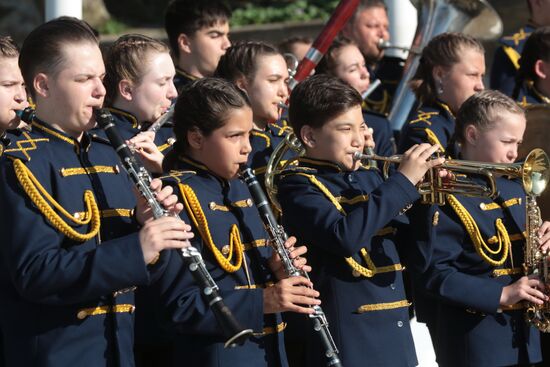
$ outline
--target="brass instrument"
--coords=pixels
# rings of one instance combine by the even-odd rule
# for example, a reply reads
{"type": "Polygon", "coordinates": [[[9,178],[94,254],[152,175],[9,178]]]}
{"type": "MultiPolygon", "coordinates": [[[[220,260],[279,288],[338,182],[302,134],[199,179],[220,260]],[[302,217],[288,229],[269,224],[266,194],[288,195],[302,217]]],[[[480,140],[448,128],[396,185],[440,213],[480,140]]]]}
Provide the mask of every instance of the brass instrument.
{"type": "MultiPolygon", "coordinates": [[[[527,236],[524,251],[524,262],[523,266],[525,275],[530,275],[535,274],[545,284],[549,284],[550,279],[548,272],[549,268],[548,255],[547,251],[541,251],[539,245],[537,232],[542,223],[540,208],[537,205],[536,199],[545,187],[542,186],[537,189],[527,193],[526,210],[526,230],[527,236]]],[[[526,320],[541,331],[546,333],[550,332],[550,302],[546,301],[541,305],[528,302],[525,317],[526,320]]]]}
{"type": "MultiPolygon", "coordinates": [[[[444,205],[446,194],[455,194],[467,196],[486,197],[496,197],[498,192],[494,175],[501,175],[522,179],[524,189],[527,193],[534,192],[542,193],[550,177],[550,160],[544,150],[536,148],[532,150],[523,162],[507,164],[491,163],[463,160],[448,160],[428,171],[426,179],[416,186],[422,198],[421,203],[444,205]],[[442,179],[438,173],[443,169],[453,173],[452,178],[442,179]],[[485,179],[486,185],[475,183],[467,176],[477,176],[485,179]]],[[[357,160],[374,160],[384,162],[383,171],[384,176],[387,177],[390,164],[402,162],[402,155],[395,155],[388,157],[379,156],[375,154],[362,154],[357,151],[353,158],[357,160]]]]}
{"type": "Polygon", "coordinates": [[[280,211],[280,206],[276,197],[277,195],[277,187],[275,183],[275,177],[297,160],[299,156],[301,156],[306,152],[295,133],[292,131],[286,135],[285,139],[278,144],[271,155],[266,167],[265,178],[265,185],[267,194],[272,204],[280,211]],[[297,153],[297,158],[287,160],[283,165],[281,163],[284,156],[289,149],[297,153]]]}

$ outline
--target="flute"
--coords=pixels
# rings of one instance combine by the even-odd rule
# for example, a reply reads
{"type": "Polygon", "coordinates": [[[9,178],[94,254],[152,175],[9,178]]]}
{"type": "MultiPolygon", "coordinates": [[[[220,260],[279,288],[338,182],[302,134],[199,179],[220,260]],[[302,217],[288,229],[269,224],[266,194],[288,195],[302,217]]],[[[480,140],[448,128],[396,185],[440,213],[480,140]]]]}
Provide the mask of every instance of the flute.
{"type": "MultiPolygon", "coordinates": [[[[282,226],[278,224],[271,208],[269,201],[259,183],[251,168],[247,167],[241,167],[240,176],[247,186],[250,192],[253,201],[259,212],[265,228],[269,235],[273,247],[281,259],[284,269],[288,276],[303,276],[309,279],[308,274],[296,268],[293,263],[288,250],[284,245],[288,237],[282,226]]],[[[311,307],[316,311],[312,314],[308,315],[313,324],[313,329],[318,333],[324,348],[326,358],[327,366],[343,367],[338,355],[339,353],[329,329],[327,320],[323,310],[318,304],[311,307]]]]}
{"type": "MultiPolygon", "coordinates": [[[[189,246],[180,250],[184,264],[188,267],[195,280],[199,284],[202,294],[206,299],[220,326],[224,335],[228,338],[225,344],[226,348],[241,345],[252,335],[252,329],[244,329],[236,319],[219,294],[219,289],[209,273],[199,251],[195,247],[189,246]]],[[[116,129],[112,116],[108,110],[98,108],[95,112],[97,124],[104,130],[111,144],[119,156],[123,167],[134,184],[151,208],[154,218],[158,218],[169,215],[168,211],[159,203],[150,187],[152,179],[150,175],[138,161],[123,140],[116,129]]]]}
{"type": "Polygon", "coordinates": [[[170,120],[171,120],[174,114],[174,108],[175,104],[172,104],[168,110],[153,123],[152,123],[146,131],[151,131],[155,133],[157,133],[164,124],[170,120]]]}

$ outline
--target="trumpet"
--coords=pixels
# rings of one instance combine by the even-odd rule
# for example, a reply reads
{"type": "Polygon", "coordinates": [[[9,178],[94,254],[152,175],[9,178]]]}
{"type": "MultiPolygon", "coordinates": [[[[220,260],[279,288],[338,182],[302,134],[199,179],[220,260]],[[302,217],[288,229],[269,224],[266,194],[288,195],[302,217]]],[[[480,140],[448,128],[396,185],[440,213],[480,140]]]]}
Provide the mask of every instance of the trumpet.
{"type": "MultiPolygon", "coordinates": [[[[447,194],[455,194],[467,196],[495,198],[498,194],[495,175],[499,175],[521,179],[526,194],[540,195],[546,187],[550,178],[550,160],[548,156],[542,149],[536,148],[529,153],[524,162],[513,163],[509,164],[483,162],[464,160],[448,160],[428,171],[426,179],[417,185],[417,189],[420,195],[422,203],[444,205],[447,194]],[[446,170],[452,173],[451,178],[442,179],[439,174],[440,170],[446,170]],[[474,182],[470,176],[482,177],[485,181],[485,185],[474,182]]],[[[402,155],[395,155],[387,157],[371,154],[363,154],[357,151],[354,155],[355,160],[368,161],[372,160],[384,162],[382,171],[385,178],[389,177],[389,164],[399,164],[403,160],[402,155]]]]}

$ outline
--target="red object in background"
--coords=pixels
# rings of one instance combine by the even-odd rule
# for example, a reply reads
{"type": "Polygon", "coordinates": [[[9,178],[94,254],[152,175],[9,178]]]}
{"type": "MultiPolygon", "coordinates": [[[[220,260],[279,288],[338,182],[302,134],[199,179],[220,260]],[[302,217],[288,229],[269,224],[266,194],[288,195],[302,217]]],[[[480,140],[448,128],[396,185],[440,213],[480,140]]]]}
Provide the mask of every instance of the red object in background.
{"type": "Polygon", "coordinates": [[[299,64],[295,76],[288,81],[290,92],[300,82],[310,75],[311,72],[316,66],[327,51],[334,39],[354,13],[359,3],[359,0],[341,0],[325,26],[319,35],[316,39],[304,58],[299,64]]]}

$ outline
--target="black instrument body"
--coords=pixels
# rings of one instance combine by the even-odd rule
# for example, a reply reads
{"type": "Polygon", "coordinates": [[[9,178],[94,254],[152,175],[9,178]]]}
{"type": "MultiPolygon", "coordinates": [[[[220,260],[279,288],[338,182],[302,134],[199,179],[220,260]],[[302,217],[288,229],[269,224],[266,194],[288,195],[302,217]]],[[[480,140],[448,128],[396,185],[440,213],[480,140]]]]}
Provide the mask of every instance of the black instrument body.
{"type": "MultiPolygon", "coordinates": [[[[296,268],[293,264],[288,250],[284,244],[288,237],[282,226],[277,223],[276,218],[271,208],[271,205],[259,183],[251,168],[244,167],[240,173],[241,178],[247,186],[250,192],[253,201],[259,212],[265,228],[269,235],[272,245],[277,252],[282,262],[286,273],[290,276],[303,276],[309,279],[308,274],[296,268]]],[[[313,328],[318,334],[321,339],[324,349],[326,358],[327,366],[332,367],[343,367],[338,355],[338,350],[328,327],[328,322],[322,308],[317,305],[312,306],[315,312],[307,317],[312,321],[313,328]]]]}

